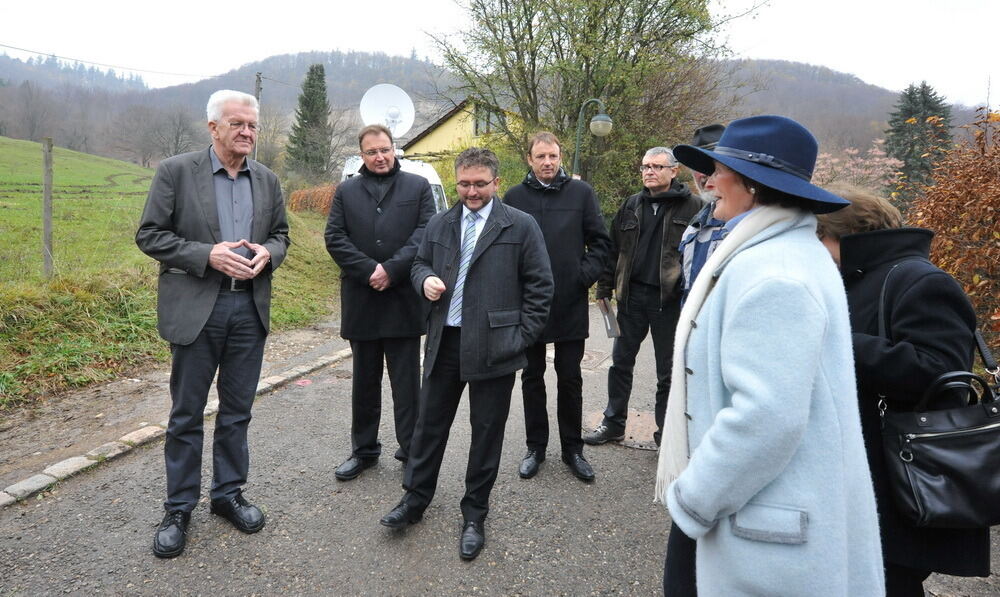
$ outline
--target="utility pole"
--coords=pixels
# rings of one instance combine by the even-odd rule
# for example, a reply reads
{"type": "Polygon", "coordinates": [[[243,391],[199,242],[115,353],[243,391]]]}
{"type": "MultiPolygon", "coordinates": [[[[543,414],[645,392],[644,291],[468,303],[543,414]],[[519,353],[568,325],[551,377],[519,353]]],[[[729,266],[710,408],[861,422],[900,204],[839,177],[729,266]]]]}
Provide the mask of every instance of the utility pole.
{"type": "Polygon", "coordinates": [[[46,137],[42,139],[43,162],[43,248],[44,274],[46,278],[51,278],[53,273],[52,242],[52,196],[53,174],[53,158],[52,154],[53,142],[51,137],[46,137]]]}
{"type": "MultiPolygon", "coordinates": [[[[262,75],[261,71],[256,73],[254,95],[258,102],[258,106],[260,106],[261,93],[262,89],[262,75]]],[[[260,139],[255,139],[254,148],[254,160],[258,159],[257,158],[257,149],[258,145],[257,141],[260,139]]],[[[258,128],[260,123],[258,121],[258,128]]]]}

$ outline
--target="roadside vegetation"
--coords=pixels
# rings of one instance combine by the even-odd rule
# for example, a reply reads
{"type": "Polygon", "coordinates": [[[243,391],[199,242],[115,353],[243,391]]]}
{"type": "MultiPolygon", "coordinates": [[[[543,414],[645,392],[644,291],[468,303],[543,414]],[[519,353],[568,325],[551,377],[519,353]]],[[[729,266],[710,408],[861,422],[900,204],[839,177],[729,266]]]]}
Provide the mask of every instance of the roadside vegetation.
{"type": "MultiPolygon", "coordinates": [[[[167,360],[169,347],[156,333],[156,264],[136,248],[133,238],[153,171],[135,165],[58,148],[54,149],[53,256],[55,276],[47,280],[42,273],[42,176],[40,144],[0,137],[0,400],[0,411],[29,404],[57,390],[105,380],[146,362],[167,360]]],[[[272,315],[273,330],[307,325],[329,314],[338,291],[338,271],[325,250],[322,235],[326,218],[315,213],[288,213],[293,245],[283,266],[276,271],[272,315]]]]}

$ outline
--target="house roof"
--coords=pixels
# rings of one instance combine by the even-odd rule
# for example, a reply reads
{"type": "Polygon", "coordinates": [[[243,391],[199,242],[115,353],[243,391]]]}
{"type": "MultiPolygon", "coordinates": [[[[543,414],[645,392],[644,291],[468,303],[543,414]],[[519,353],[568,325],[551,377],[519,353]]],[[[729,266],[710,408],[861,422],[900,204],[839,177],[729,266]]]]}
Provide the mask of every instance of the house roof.
{"type": "Polygon", "coordinates": [[[404,144],[402,148],[404,152],[444,123],[467,106],[469,102],[469,99],[464,99],[448,111],[417,134],[404,144]]]}

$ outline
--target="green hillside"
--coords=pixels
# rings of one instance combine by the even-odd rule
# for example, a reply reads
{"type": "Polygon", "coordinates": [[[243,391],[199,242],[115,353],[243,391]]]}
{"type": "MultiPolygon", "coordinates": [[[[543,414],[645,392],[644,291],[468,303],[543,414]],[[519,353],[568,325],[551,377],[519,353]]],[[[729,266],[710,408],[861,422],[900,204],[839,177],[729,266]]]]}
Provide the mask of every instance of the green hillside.
{"type": "MultiPolygon", "coordinates": [[[[132,164],[58,148],[54,149],[53,236],[54,279],[45,280],[42,270],[42,154],[40,144],[0,137],[0,410],[36,399],[54,390],[100,381],[149,359],[167,359],[167,347],[155,331],[155,263],[136,249],[133,239],[153,171],[132,164]]],[[[283,267],[276,272],[272,317],[275,328],[305,325],[330,312],[339,274],[324,248],[322,236],[325,218],[315,214],[289,214],[293,246],[283,267]]]]}

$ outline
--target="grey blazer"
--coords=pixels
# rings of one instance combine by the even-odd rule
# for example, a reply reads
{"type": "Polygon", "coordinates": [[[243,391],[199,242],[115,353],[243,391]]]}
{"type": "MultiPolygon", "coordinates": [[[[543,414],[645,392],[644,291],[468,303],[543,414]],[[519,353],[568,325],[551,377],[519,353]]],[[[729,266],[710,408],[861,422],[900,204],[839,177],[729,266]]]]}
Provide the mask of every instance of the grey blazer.
{"type": "MultiPolygon", "coordinates": [[[[524,349],[535,342],[545,326],[554,288],[549,259],[541,232],[534,218],[494,198],[491,213],[476,244],[466,277],[463,295],[460,376],[462,380],[488,379],[511,373],[527,365],[524,349]]],[[[433,368],[459,268],[461,202],[430,219],[410,276],[414,287],[423,297],[423,280],[435,274],[445,283],[446,291],[433,305],[429,316],[424,365],[425,379],[433,368]]]]}
{"type": "MultiPolygon", "coordinates": [[[[153,179],[135,239],[139,249],[160,263],[158,285],[158,331],[163,338],[172,344],[185,345],[194,341],[206,323],[214,306],[224,275],[207,264],[212,246],[222,241],[217,210],[209,149],[172,156],[160,163],[153,179]]],[[[253,197],[253,227],[250,241],[265,246],[271,254],[270,264],[253,280],[253,296],[262,325],[268,330],[272,272],[284,259],[289,241],[284,203],[279,183],[275,174],[258,162],[248,159],[253,197]]]]}

